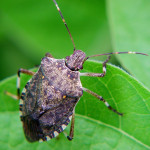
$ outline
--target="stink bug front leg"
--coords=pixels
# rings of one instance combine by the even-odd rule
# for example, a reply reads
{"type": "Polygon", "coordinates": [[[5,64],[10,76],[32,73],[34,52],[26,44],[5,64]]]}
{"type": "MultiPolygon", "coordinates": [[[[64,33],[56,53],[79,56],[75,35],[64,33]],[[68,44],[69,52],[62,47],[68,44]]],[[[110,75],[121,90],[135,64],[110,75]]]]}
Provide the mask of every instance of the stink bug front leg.
{"type": "Polygon", "coordinates": [[[124,114],[122,113],[121,113],[111,107],[107,101],[101,96],[100,96],[97,94],[83,87],[83,90],[88,93],[92,95],[101,101],[104,102],[104,103],[108,109],[109,109],[121,116],[124,114]]]}
{"type": "Polygon", "coordinates": [[[29,75],[34,75],[35,73],[31,71],[24,69],[20,68],[22,69],[19,69],[17,75],[18,75],[17,80],[17,96],[7,91],[6,90],[5,94],[13,98],[14,99],[19,100],[20,98],[20,74],[23,73],[29,75]]]}
{"type": "Polygon", "coordinates": [[[45,56],[48,57],[53,58],[53,57],[50,53],[46,53],[45,56]]]}
{"type": "Polygon", "coordinates": [[[106,73],[106,64],[110,59],[111,57],[109,55],[108,57],[103,63],[103,73],[80,73],[80,76],[86,76],[99,77],[104,77],[106,73]]]}

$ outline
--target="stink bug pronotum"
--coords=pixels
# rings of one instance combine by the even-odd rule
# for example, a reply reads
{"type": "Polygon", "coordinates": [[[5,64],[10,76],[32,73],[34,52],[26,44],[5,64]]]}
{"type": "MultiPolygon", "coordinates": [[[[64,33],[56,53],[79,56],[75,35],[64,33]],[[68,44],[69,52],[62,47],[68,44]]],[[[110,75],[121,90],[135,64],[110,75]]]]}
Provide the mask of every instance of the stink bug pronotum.
{"type": "Polygon", "coordinates": [[[110,55],[103,63],[103,73],[80,73],[79,70],[83,69],[83,65],[86,60],[92,57],[115,54],[126,54],[124,53],[132,54],[136,54],[147,55],[147,54],[135,52],[119,52],[100,54],[90,56],[86,57],[85,53],[81,50],[77,50],[71,34],[63,16],[57,3],[55,0],[53,0],[62,19],[66,27],[72,41],[74,47],[74,51],[72,55],[68,56],[64,59],[57,59],[53,58],[51,54],[47,53],[42,60],[39,68],[36,73],[28,70],[23,69],[19,69],[18,73],[17,86],[17,91],[18,95],[16,96],[8,92],[6,94],[16,99],[20,99],[20,117],[23,124],[24,133],[26,137],[29,142],[42,141],[47,141],[55,137],[64,130],[71,120],[70,134],[66,137],[70,140],[74,139],[73,138],[74,132],[75,107],[80,98],[83,94],[83,90],[84,91],[94,96],[105,104],[107,108],[119,115],[123,115],[123,114],[112,108],[104,98],[84,87],[83,88],[80,80],[80,76],[104,77],[106,73],[106,63],[110,60],[110,55]],[[33,76],[27,83],[20,96],[20,74],[22,73],[33,76]]]}

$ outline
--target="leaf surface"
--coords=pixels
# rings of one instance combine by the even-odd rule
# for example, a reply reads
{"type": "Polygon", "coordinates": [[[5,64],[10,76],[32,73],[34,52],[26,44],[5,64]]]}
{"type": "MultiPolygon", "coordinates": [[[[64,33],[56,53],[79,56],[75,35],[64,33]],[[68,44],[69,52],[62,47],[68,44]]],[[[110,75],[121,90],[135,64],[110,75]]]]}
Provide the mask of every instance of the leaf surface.
{"type": "MultiPolygon", "coordinates": [[[[11,77],[2,81],[0,84],[0,121],[1,119],[0,128],[0,146],[2,150],[15,149],[61,149],[70,149],[74,150],[79,149],[88,149],[95,150],[100,148],[105,150],[118,149],[132,149],[145,150],[150,149],[150,126],[149,128],[150,120],[150,92],[139,83],[132,77],[121,69],[109,64],[107,67],[107,72],[105,78],[87,77],[82,77],[81,79],[83,86],[104,97],[112,107],[116,109],[120,112],[124,113],[123,117],[119,116],[113,112],[107,109],[105,105],[101,102],[87,93],[84,92],[82,97],[76,107],[75,135],[73,141],[69,141],[65,138],[63,134],[61,133],[58,139],[53,139],[48,142],[39,143],[37,142],[32,144],[27,142],[24,136],[21,123],[19,117],[18,107],[18,102],[3,94],[5,90],[6,90],[15,94],[16,92],[16,76],[11,77]]],[[[102,63],[92,61],[88,61],[84,63],[84,68],[83,72],[97,72],[97,73],[102,71],[102,63]]],[[[29,76],[21,75],[21,82],[22,88],[29,79],[29,76]]],[[[69,125],[66,130],[66,132],[69,133],[69,125]]]]}

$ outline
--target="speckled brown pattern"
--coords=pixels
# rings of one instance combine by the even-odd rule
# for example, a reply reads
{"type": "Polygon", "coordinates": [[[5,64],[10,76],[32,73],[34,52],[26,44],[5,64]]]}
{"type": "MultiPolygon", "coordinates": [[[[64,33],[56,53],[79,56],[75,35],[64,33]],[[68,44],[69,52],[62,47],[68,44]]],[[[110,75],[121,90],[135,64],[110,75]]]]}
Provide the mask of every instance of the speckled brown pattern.
{"type": "Polygon", "coordinates": [[[51,138],[55,137],[54,132],[55,130],[59,133],[63,131],[62,126],[63,124],[67,126],[70,121],[69,118],[72,114],[75,106],[78,101],[83,93],[82,86],[80,80],[78,71],[71,71],[65,64],[65,59],[56,59],[48,57],[44,57],[39,68],[37,72],[27,84],[25,87],[25,94],[23,91],[21,98],[23,100],[23,104],[19,106],[22,113],[21,120],[23,121],[24,131],[27,139],[31,142],[37,141],[37,140],[41,139],[45,142],[47,134],[51,138]]]}

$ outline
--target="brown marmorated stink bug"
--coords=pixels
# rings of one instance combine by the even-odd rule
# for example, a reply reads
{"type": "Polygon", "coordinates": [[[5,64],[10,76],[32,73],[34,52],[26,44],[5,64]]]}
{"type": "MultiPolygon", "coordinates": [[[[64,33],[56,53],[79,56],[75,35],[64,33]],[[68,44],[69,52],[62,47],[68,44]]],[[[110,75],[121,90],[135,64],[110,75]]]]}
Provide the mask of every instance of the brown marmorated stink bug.
{"type": "Polygon", "coordinates": [[[147,54],[135,52],[119,52],[100,54],[86,57],[85,53],[80,50],[76,50],[74,42],[70,32],[61,12],[57,3],[55,0],[53,0],[56,6],[65,25],[70,36],[74,47],[74,51],[72,55],[68,56],[64,59],[56,59],[52,57],[48,52],[42,60],[41,64],[37,72],[34,72],[23,69],[19,69],[18,74],[17,85],[17,89],[18,97],[8,92],[5,93],[12,97],[20,100],[20,117],[23,124],[23,127],[26,138],[29,142],[41,141],[47,141],[55,137],[64,130],[71,120],[70,134],[66,137],[70,140],[74,139],[73,138],[74,132],[75,107],[80,98],[83,94],[83,91],[87,92],[94,96],[105,104],[107,108],[111,110],[119,115],[124,115],[111,107],[106,100],[104,100],[102,96],[100,96],[86,88],[82,87],[81,81],[80,80],[80,76],[104,77],[106,73],[106,63],[110,60],[110,55],[103,63],[103,73],[80,73],[79,70],[83,69],[83,64],[88,58],[97,56],[115,54],[121,54],[125,53],[132,54],[138,54],[147,55],[147,54]],[[33,76],[27,83],[20,96],[20,73],[22,73],[33,76]]]}

